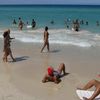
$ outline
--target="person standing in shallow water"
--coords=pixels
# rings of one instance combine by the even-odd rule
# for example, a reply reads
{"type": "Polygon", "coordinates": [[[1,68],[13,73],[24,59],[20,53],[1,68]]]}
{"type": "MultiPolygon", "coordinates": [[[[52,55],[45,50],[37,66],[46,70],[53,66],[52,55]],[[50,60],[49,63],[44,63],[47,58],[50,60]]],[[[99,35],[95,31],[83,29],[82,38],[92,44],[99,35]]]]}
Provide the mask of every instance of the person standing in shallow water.
{"type": "Polygon", "coordinates": [[[32,29],[35,28],[36,24],[35,20],[33,19],[32,18],[32,22],[31,26],[32,24],[32,29]]]}
{"type": "Polygon", "coordinates": [[[23,23],[21,19],[19,22],[18,28],[19,26],[19,30],[22,30],[23,28],[24,23],[23,23]]]}
{"type": "Polygon", "coordinates": [[[49,38],[48,27],[46,25],[44,33],[44,44],[41,50],[41,53],[43,51],[46,46],[47,46],[48,51],[49,53],[49,38]]]}

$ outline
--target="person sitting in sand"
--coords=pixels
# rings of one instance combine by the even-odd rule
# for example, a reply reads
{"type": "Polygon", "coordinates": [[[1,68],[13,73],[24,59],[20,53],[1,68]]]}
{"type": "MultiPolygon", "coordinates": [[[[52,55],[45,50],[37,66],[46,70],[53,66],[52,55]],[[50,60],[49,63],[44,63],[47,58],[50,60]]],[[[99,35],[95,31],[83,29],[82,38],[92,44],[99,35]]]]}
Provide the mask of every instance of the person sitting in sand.
{"type": "Polygon", "coordinates": [[[56,83],[59,83],[60,81],[60,77],[63,75],[61,74],[63,71],[64,76],[66,74],[65,69],[65,64],[63,63],[61,63],[58,68],[57,70],[54,70],[52,66],[49,66],[47,70],[47,72],[44,77],[42,81],[44,83],[48,81],[52,81],[56,83]]]}
{"type": "Polygon", "coordinates": [[[93,94],[90,98],[86,98],[84,97],[83,96],[84,100],[94,100],[96,96],[97,97],[100,93],[100,81],[98,81],[94,79],[90,81],[85,85],[85,86],[81,88],[76,88],[78,89],[85,90],[89,89],[94,86],[96,88],[93,94]]]}
{"type": "Polygon", "coordinates": [[[10,29],[6,30],[8,31],[5,31],[3,35],[4,39],[4,47],[3,51],[4,51],[3,61],[6,62],[8,61],[7,57],[8,57],[9,54],[14,62],[15,60],[13,56],[12,53],[10,46],[11,39],[15,39],[13,38],[11,38],[10,35],[10,29]]]}
{"type": "Polygon", "coordinates": [[[44,33],[44,44],[42,50],[41,48],[41,53],[45,47],[46,45],[49,52],[49,39],[48,41],[49,37],[48,28],[46,25],[44,33]]]}

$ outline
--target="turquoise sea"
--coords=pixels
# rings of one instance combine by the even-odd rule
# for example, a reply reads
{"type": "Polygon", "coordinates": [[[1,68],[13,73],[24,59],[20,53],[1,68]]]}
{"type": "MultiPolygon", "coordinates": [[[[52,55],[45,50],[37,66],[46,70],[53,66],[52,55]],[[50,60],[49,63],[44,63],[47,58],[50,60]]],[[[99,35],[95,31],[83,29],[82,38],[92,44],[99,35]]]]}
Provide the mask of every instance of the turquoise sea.
{"type": "Polygon", "coordinates": [[[3,38],[2,35],[5,29],[10,28],[11,30],[11,35],[16,38],[16,40],[23,42],[29,43],[33,42],[38,43],[42,43],[43,41],[43,35],[44,27],[47,26],[49,27],[50,41],[50,43],[56,44],[69,45],[73,45],[81,47],[87,47],[96,46],[100,46],[100,26],[98,25],[97,27],[97,20],[99,24],[100,23],[100,6],[98,5],[0,5],[0,36],[1,40],[3,38]],[[72,21],[76,19],[80,20],[79,21],[83,20],[84,22],[84,24],[80,25],[80,30],[81,31],[77,32],[72,31],[72,21]],[[13,25],[12,23],[14,19],[15,19],[18,24],[18,19],[20,16],[25,24],[25,25],[22,31],[19,31],[18,29],[18,25],[13,25]],[[33,18],[36,22],[36,26],[35,29],[27,28],[26,22],[27,23],[28,21],[29,27],[33,18]],[[52,25],[51,21],[55,22],[52,25]],[[86,25],[86,22],[88,22],[88,25],[86,25]],[[69,26],[69,28],[66,27],[69,26]],[[67,25],[66,23],[67,20],[67,25]]]}

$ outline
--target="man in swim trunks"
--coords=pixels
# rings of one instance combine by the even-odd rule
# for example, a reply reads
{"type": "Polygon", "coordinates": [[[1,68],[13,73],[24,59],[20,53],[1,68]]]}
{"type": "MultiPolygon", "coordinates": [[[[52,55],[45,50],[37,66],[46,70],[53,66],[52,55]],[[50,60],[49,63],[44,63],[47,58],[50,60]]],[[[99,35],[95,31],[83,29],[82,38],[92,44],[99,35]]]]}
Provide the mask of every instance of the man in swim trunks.
{"type": "Polygon", "coordinates": [[[63,72],[64,76],[66,74],[65,69],[65,65],[66,64],[62,63],[59,65],[59,69],[58,67],[57,71],[52,68],[54,67],[49,66],[47,70],[47,72],[44,77],[42,81],[44,83],[48,81],[52,81],[56,83],[59,83],[60,79],[61,75],[62,77],[61,73],[63,72]]]}

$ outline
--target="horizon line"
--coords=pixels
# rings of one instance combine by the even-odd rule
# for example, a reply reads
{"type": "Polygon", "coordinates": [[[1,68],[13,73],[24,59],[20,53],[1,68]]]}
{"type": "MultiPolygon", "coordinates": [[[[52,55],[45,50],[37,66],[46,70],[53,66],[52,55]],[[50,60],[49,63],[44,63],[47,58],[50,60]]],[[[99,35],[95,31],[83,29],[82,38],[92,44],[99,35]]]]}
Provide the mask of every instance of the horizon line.
{"type": "Polygon", "coordinates": [[[11,5],[44,5],[42,6],[48,5],[46,6],[51,5],[51,6],[54,5],[63,5],[61,6],[65,5],[67,6],[68,5],[73,5],[71,6],[75,5],[79,6],[77,5],[82,6],[94,6],[95,5],[100,6],[100,4],[0,4],[0,6],[5,5],[5,6],[8,5],[6,6],[11,5]]]}

